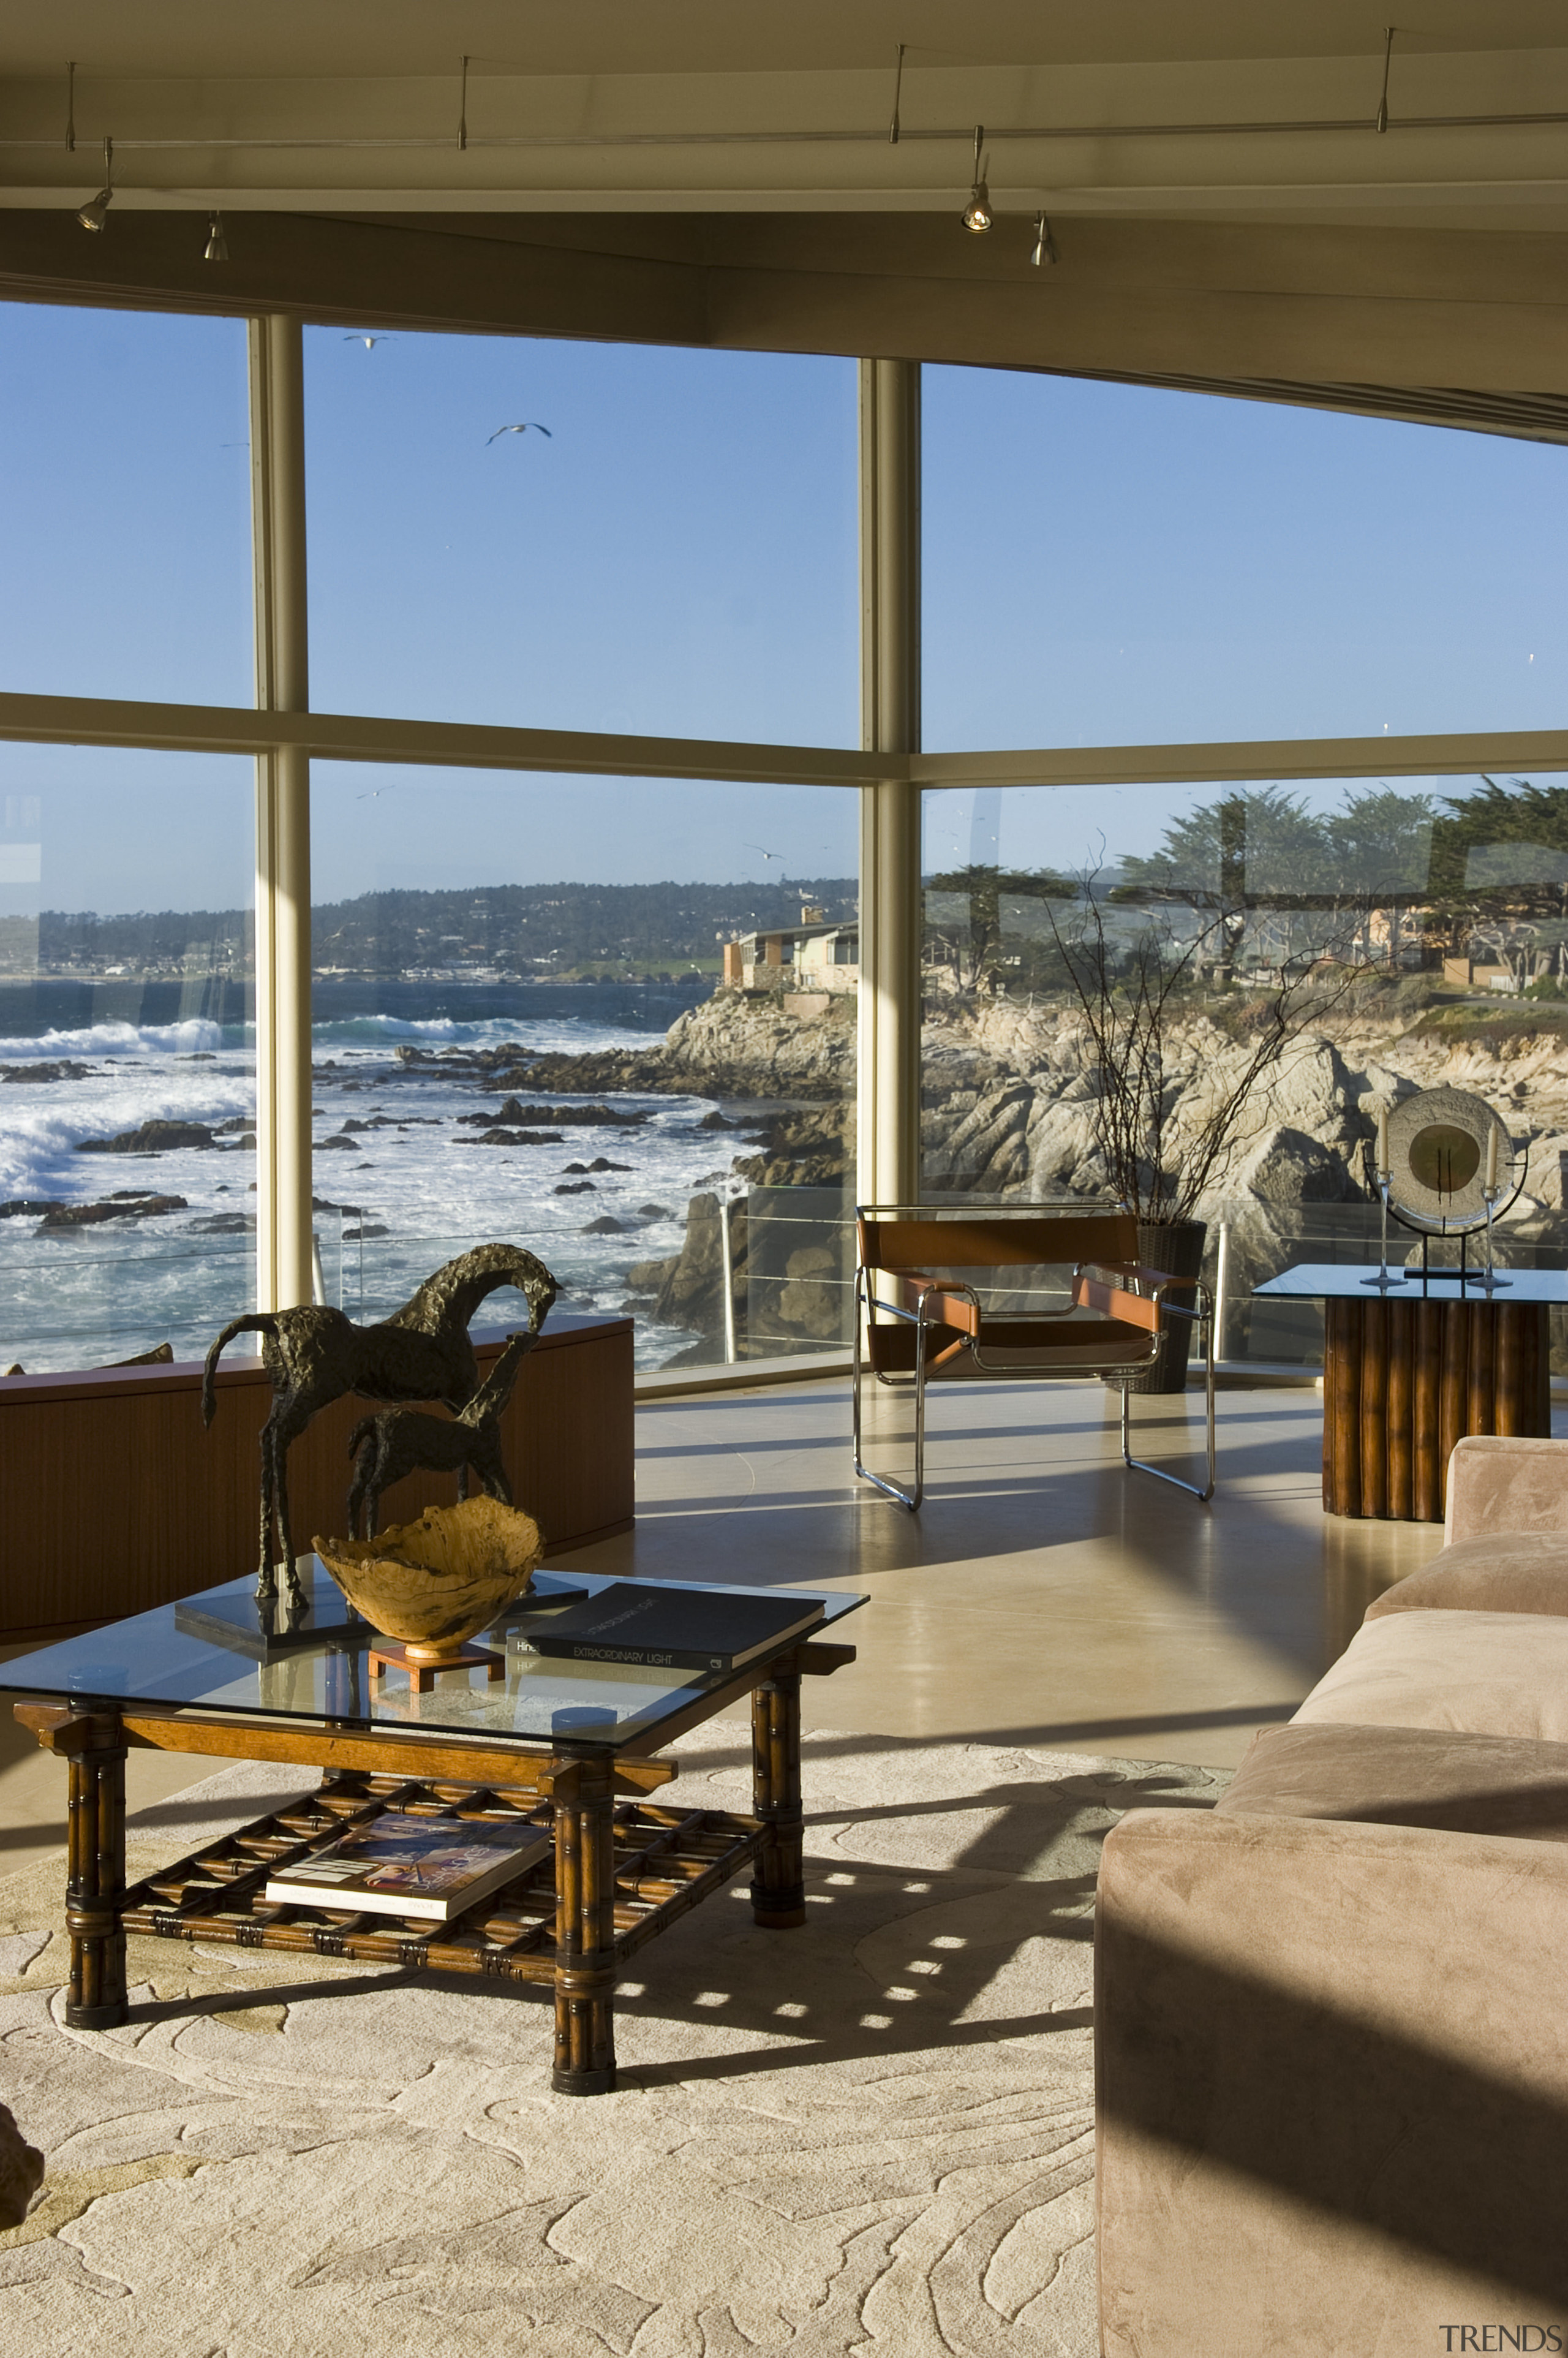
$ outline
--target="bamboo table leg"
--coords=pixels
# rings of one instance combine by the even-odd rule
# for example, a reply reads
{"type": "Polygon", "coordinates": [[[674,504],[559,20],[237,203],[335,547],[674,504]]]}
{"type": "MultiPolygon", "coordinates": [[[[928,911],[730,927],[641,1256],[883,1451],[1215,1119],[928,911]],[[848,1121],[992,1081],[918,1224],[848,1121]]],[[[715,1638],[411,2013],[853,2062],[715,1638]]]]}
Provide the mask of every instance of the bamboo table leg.
{"type": "Polygon", "coordinates": [[[773,1839],[760,1854],[750,1894],[755,1923],[768,1929],[793,1929],[806,1924],[806,1915],[803,1866],[803,1813],[800,1776],[800,1673],[793,1671],[777,1674],[761,1683],[752,1693],[754,1814],[772,1831],[773,1839]]]}
{"type": "Polygon", "coordinates": [[[572,1773],[556,1779],[554,1811],[557,1875],[557,1962],[555,1984],[555,2056],[552,2087],[559,2093],[587,2096],[609,2092],[614,2088],[613,1999],[616,1974],[613,1948],[613,1766],[608,1756],[585,1755],[572,1763],[572,1773]]]}
{"type": "Polygon", "coordinates": [[[1349,1517],[1440,1522],[1444,1513],[1447,1461],[1456,1441],[1468,1433],[1543,1435],[1550,1433],[1549,1348],[1546,1305],[1477,1293],[1462,1300],[1411,1295],[1327,1301],[1325,1331],[1323,1496],[1325,1511],[1349,1517]]]}
{"type": "Polygon", "coordinates": [[[125,1938],[121,1914],[124,1890],[124,1766],[127,1752],[117,1718],[97,1714],[76,1724],[85,1740],[69,1755],[70,1779],[66,1921],[70,1942],[70,1964],[65,2018],[72,2028],[104,2029],[126,2020],[125,1938]]]}

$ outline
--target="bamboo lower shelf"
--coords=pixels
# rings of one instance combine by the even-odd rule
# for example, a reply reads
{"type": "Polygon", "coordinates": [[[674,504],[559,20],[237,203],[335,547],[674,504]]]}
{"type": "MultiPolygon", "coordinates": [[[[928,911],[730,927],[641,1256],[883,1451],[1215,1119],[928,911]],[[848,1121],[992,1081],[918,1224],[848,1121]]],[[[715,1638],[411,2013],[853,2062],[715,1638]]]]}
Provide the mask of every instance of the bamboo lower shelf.
{"type": "MultiPolygon", "coordinates": [[[[128,1889],[122,1912],[125,1931],[167,1939],[214,1942],[554,1986],[564,1956],[557,1952],[556,1865],[548,1854],[466,1913],[435,1924],[308,1903],[265,1902],[265,1882],[351,1825],[369,1823],[385,1810],[482,1817],[490,1824],[514,1815],[521,1832],[550,1829],[551,1807],[516,1807],[517,1797],[488,1788],[351,1773],[327,1777],[319,1791],[191,1854],[128,1889]]],[[[770,1836],[762,1821],[746,1816],[635,1801],[616,1807],[612,1820],[613,1956],[617,1965],[755,1861],[770,1836]]]]}

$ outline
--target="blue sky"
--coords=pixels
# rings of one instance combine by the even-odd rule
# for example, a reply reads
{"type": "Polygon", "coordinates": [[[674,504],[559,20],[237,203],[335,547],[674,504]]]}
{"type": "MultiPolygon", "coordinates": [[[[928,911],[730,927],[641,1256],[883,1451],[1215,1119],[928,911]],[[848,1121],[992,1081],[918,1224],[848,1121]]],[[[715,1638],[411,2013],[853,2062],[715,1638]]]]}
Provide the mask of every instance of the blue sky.
{"type": "Polygon", "coordinates": [[[928,748],[1120,744],[1559,727],[1568,711],[1568,449],[1492,436],[1204,395],[993,371],[925,371],[925,741],[928,748]]]}
{"type": "MultiPolygon", "coordinates": [[[[1149,390],[945,367],[925,372],[925,743],[980,747],[1555,726],[1568,709],[1568,452],[1541,445],[1149,390]]],[[[393,336],[375,346],[328,329],[308,331],[313,699],[319,708],[781,741],[853,743],[858,730],[854,366],[842,359],[675,352],[506,339],[393,336]],[[489,441],[495,428],[526,419],[549,427],[489,441]]],[[[0,573],[0,677],[11,687],[237,704],[252,697],[244,334],[240,322],[0,306],[0,472],[8,560],[0,573]]],[[[854,798],[835,793],[321,770],[317,897],[400,882],[760,878],[853,868],[854,798]]],[[[0,909],[232,904],[250,890],[250,765],[73,750],[0,748],[0,872],[38,795],[44,862],[38,888],[0,884],[0,909]]],[[[1000,830],[965,795],[934,798],[927,824],[935,858],[993,835],[1008,861],[1076,862],[1098,828],[1117,849],[1145,849],[1199,790],[1130,789],[1008,797],[1000,830]]]]}

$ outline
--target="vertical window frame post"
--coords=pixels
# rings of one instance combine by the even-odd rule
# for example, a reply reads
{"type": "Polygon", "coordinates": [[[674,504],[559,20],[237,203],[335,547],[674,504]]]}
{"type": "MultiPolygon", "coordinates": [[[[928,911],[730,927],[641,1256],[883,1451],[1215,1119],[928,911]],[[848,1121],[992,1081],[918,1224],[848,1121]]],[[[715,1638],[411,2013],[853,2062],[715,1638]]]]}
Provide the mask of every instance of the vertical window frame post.
{"type": "MultiPolygon", "coordinates": [[[[261,1310],[310,1303],[314,1294],[310,1103],[310,794],[308,752],[285,744],[256,757],[255,990],[256,1079],[256,1302],[261,1310]]],[[[257,709],[282,714],[308,710],[303,326],[297,316],[266,313],[249,321],[257,709]]]]}

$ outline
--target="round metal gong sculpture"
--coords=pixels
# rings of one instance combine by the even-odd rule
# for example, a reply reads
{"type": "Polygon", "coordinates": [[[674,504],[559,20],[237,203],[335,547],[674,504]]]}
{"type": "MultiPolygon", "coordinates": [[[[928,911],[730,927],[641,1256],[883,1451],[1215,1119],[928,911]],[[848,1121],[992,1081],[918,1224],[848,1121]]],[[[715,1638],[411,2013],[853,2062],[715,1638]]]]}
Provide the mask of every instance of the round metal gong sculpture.
{"type": "MultiPolygon", "coordinates": [[[[1388,1119],[1389,1209],[1398,1220],[1421,1232],[1438,1235],[1466,1234],[1485,1226],[1487,1219],[1487,1188],[1489,1159],[1496,1186],[1509,1189],[1514,1145],[1505,1124],[1480,1097],[1448,1087],[1416,1093],[1396,1107],[1388,1119]],[[1496,1134],[1496,1151],[1488,1151],[1491,1135],[1496,1134]]],[[[1494,1200],[1493,1217],[1502,1206],[1494,1200]]]]}

